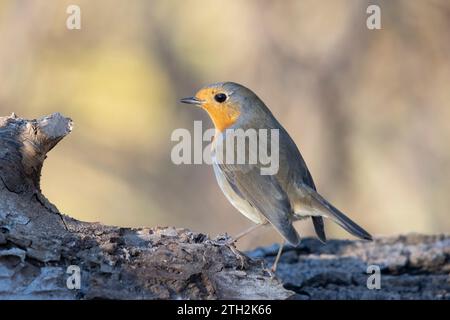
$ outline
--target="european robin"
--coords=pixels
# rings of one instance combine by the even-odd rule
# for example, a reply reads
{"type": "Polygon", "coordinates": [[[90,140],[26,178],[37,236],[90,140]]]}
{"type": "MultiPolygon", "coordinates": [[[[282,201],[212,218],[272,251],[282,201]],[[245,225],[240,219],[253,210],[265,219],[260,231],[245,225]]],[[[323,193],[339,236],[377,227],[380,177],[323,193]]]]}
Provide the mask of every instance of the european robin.
{"type": "Polygon", "coordinates": [[[253,230],[258,226],[270,223],[280,234],[284,239],[272,269],[274,272],[285,241],[296,247],[301,240],[293,225],[294,221],[311,217],[316,234],[322,242],[326,241],[323,218],[329,218],[356,237],[367,240],[372,240],[372,236],[331,204],[318,193],[311,175],[296,145],[282,125],[278,122],[269,109],[259,97],[249,89],[239,84],[231,82],[224,82],[209,85],[201,89],[192,97],[181,99],[181,102],[200,106],[208,113],[216,129],[216,133],[212,145],[212,162],[216,178],[221,189],[229,201],[244,215],[257,224],[248,230],[235,237],[234,241],[253,230]],[[219,144],[226,145],[228,129],[258,130],[265,129],[269,130],[278,129],[278,148],[279,168],[275,174],[261,174],[261,163],[226,163],[219,161],[215,153],[219,144]]]}

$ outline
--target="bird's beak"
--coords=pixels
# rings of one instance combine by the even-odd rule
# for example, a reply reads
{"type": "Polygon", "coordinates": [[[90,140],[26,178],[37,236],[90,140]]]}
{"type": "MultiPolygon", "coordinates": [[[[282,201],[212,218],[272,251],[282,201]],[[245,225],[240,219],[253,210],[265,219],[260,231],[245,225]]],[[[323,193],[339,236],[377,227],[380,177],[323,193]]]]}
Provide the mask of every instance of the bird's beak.
{"type": "Polygon", "coordinates": [[[186,97],[188,98],[184,98],[180,100],[180,102],[188,104],[200,105],[204,102],[203,101],[198,99],[199,98],[193,97],[186,97]]]}

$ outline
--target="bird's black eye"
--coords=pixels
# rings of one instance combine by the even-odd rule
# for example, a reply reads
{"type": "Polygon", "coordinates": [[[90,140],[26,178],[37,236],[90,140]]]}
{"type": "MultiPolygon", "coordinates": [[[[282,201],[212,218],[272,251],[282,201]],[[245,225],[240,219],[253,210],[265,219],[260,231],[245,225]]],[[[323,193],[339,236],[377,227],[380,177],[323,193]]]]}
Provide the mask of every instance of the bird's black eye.
{"type": "Polygon", "coordinates": [[[226,94],[222,93],[219,93],[215,95],[214,98],[217,102],[221,103],[225,101],[227,98],[226,94]]]}

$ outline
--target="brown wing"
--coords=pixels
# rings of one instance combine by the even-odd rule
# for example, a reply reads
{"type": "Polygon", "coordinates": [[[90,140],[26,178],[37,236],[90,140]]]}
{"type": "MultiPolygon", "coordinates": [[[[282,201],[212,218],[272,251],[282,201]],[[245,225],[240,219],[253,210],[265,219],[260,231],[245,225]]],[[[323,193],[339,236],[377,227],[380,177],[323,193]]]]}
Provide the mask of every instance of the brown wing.
{"type": "Polygon", "coordinates": [[[274,175],[261,175],[260,168],[256,165],[236,164],[238,165],[222,164],[218,164],[221,171],[233,188],[265,217],[286,240],[293,245],[297,245],[300,241],[299,235],[292,225],[291,216],[292,210],[287,196],[280,186],[274,175]]]}

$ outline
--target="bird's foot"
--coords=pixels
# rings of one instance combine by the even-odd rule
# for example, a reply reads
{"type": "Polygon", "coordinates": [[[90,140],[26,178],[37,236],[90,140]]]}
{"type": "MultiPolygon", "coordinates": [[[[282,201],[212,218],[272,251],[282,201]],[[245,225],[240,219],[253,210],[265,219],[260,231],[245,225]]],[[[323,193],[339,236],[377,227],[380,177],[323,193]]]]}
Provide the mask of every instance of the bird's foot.
{"type": "Polygon", "coordinates": [[[275,279],[276,278],[275,271],[276,273],[276,268],[275,270],[273,265],[271,268],[266,267],[263,261],[261,264],[262,266],[262,270],[264,274],[264,272],[266,273],[270,276],[271,280],[275,279]]]}
{"type": "Polygon", "coordinates": [[[212,244],[218,246],[224,246],[228,247],[235,257],[239,262],[239,265],[240,269],[245,269],[247,266],[247,257],[242,253],[236,249],[235,244],[235,240],[227,234],[223,234],[225,235],[220,235],[216,237],[216,238],[212,240],[207,240],[212,244]]]}
{"type": "Polygon", "coordinates": [[[228,234],[224,233],[226,234],[221,234],[219,235],[214,239],[208,241],[214,245],[221,246],[234,246],[234,245],[236,241],[231,237],[228,234]]]}
{"type": "Polygon", "coordinates": [[[240,269],[245,269],[247,266],[247,257],[239,251],[232,245],[228,245],[228,246],[233,253],[236,259],[239,261],[240,265],[239,264],[240,269]]]}

